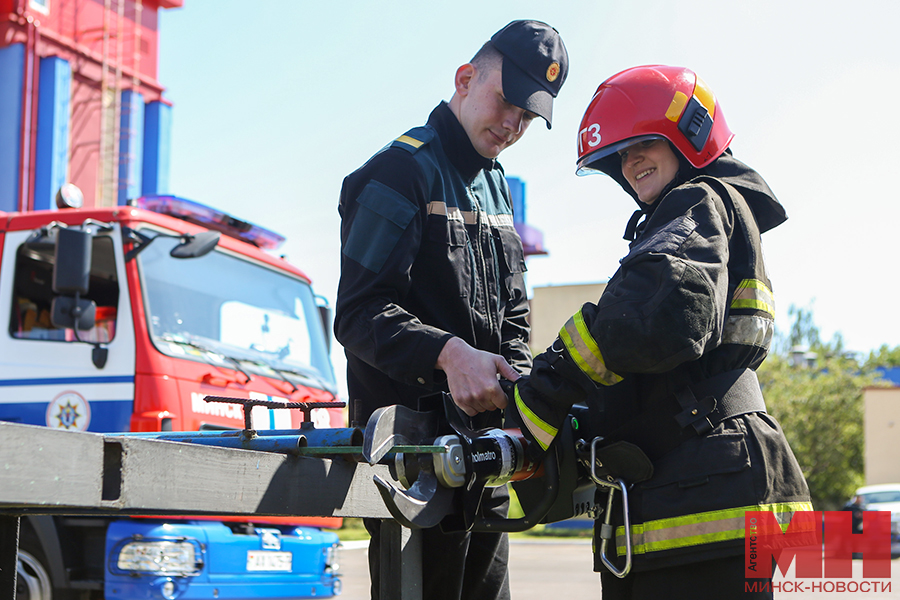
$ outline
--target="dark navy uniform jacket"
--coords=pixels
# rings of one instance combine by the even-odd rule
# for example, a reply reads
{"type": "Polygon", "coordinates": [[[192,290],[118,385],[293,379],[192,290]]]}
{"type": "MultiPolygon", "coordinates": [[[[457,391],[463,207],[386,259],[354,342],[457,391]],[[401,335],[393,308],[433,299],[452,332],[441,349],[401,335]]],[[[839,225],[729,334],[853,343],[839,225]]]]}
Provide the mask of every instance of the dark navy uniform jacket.
{"type": "Polygon", "coordinates": [[[501,165],[478,154],[447,103],[441,103],[431,114],[426,125],[405,133],[344,180],[340,201],[342,252],[334,330],[337,340],[344,346],[348,363],[348,383],[351,406],[361,410],[352,416],[362,424],[377,407],[400,404],[416,409],[418,397],[447,388],[443,373],[433,368],[447,339],[456,335],[475,348],[503,355],[519,372],[527,372],[531,362],[527,323],[528,307],[524,281],[525,261],[521,242],[514,228],[509,191],[501,165]]]}

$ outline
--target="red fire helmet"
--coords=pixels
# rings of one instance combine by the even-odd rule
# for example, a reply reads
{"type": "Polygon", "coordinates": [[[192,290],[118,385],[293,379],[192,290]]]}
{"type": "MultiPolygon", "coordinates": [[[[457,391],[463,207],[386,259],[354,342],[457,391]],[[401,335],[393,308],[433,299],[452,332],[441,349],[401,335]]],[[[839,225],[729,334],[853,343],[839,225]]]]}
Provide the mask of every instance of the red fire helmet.
{"type": "Polygon", "coordinates": [[[578,151],[577,172],[581,175],[599,171],[609,173],[612,168],[620,169],[618,157],[613,155],[619,150],[645,139],[666,138],[695,168],[702,168],[720,156],[732,141],[733,134],[728,127],[718,101],[709,87],[691,69],[659,65],[633,67],[612,76],[602,83],[595,93],[582,119],[578,137],[578,151]]]}

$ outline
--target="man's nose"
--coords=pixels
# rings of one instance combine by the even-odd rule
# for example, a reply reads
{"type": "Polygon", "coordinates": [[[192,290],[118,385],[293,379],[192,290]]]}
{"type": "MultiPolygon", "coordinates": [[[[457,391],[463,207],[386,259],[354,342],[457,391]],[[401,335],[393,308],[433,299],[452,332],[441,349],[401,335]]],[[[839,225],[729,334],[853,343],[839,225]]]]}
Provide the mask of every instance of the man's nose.
{"type": "Polygon", "coordinates": [[[525,117],[525,113],[524,109],[515,107],[508,111],[504,120],[504,127],[510,131],[516,134],[520,133],[522,131],[525,117]]]}

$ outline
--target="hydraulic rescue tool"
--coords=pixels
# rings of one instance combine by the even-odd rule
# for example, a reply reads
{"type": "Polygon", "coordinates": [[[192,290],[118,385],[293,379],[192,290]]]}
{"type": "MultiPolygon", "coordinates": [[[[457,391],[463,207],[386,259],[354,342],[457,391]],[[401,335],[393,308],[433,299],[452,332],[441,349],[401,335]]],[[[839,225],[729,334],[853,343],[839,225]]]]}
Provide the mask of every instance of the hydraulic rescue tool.
{"type": "MultiPolygon", "coordinates": [[[[615,576],[624,577],[631,569],[632,546],[629,534],[624,536],[624,566],[618,567],[609,556],[608,545],[616,537],[612,517],[616,491],[620,492],[621,524],[629,532],[628,487],[652,477],[653,467],[648,458],[637,446],[623,441],[605,443],[602,437],[591,435],[586,426],[589,422],[587,406],[575,405],[541,462],[534,461],[528,454],[528,441],[519,429],[492,428],[472,430],[447,393],[421,398],[419,408],[428,407],[432,409],[415,411],[398,405],[380,408],[371,415],[365,429],[362,457],[371,464],[387,463],[394,482],[374,474],[374,480],[389,511],[398,522],[409,528],[441,527],[444,531],[523,531],[541,523],[556,522],[580,515],[604,519],[599,529],[601,561],[615,576]],[[484,489],[508,484],[513,486],[524,512],[522,518],[502,519],[485,517],[479,508],[484,489]],[[607,492],[604,505],[601,490],[607,492]]],[[[509,394],[511,386],[504,383],[504,388],[509,394]]]]}
{"type": "MultiPolygon", "coordinates": [[[[581,515],[603,520],[599,528],[601,562],[616,576],[625,577],[631,569],[632,546],[630,534],[624,536],[624,565],[618,567],[610,556],[609,543],[615,539],[614,504],[618,504],[622,513],[616,524],[630,532],[628,487],[652,477],[653,465],[640,448],[623,440],[607,444],[601,436],[591,435],[587,406],[575,405],[541,461],[534,460],[528,453],[529,442],[519,429],[472,428],[467,417],[457,409],[449,394],[440,393],[420,398],[419,411],[396,405],[377,409],[368,420],[364,432],[357,427],[317,429],[307,417],[299,430],[252,430],[249,425],[249,410],[255,406],[270,408],[300,408],[307,413],[314,408],[340,406],[344,403],[290,403],[207,396],[206,402],[225,402],[243,405],[246,429],[227,431],[134,433],[124,435],[304,456],[327,457],[387,465],[393,480],[374,474],[374,482],[393,519],[408,528],[440,527],[446,531],[523,531],[541,523],[553,523],[581,515]],[[485,516],[480,505],[485,488],[511,484],[525,513],[522,517],[505,519],[485,516]]],[[[512,386],[504,384],[508,394],[512,386]]]]}

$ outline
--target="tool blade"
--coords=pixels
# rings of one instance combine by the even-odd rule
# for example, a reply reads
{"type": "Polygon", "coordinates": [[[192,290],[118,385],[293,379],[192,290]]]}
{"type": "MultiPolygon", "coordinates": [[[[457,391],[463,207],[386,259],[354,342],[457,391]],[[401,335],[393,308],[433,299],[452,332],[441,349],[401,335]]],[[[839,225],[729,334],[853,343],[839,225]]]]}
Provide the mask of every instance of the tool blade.
{"type": "Polygon", "coordinates": [[[423,470],[409,490],[404,490],[396,486],[393,482],[386,480],[376,474],[372,476],[385,504],[392,516],[402,525],[411,529],[435,527],[452,510],[454,491],[440,486],[433,474],[423,470]]]}
{"type": "Polygon", "coordinates": [[[397,445],[430,445],[437,436],[438,424],[438,414],[432,411],[426,412],[415,411],[400,405],[394,405],[377,409],[368,420],[365,431],[362,452],[364,459],[370,464],[376,464],[397,445]]]}

